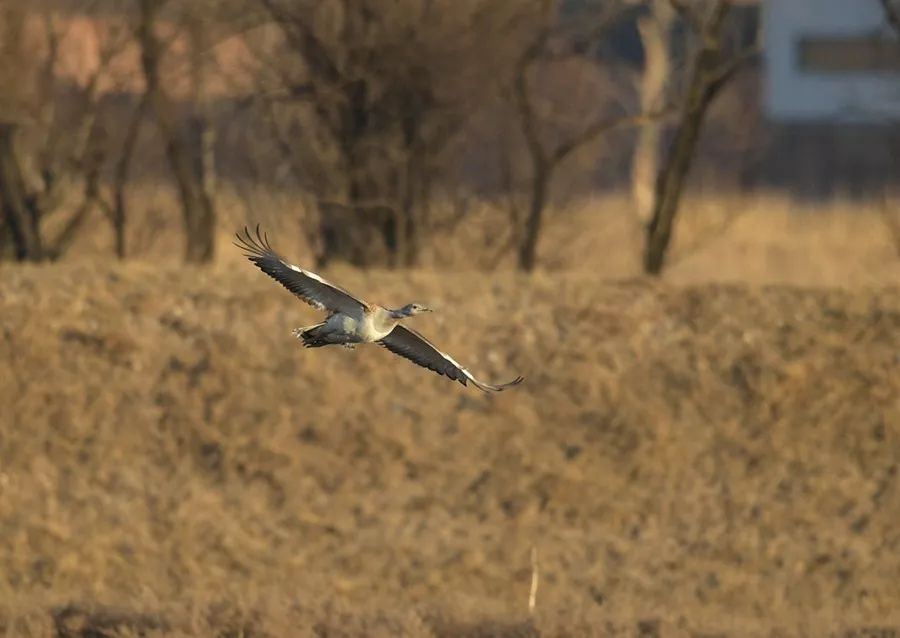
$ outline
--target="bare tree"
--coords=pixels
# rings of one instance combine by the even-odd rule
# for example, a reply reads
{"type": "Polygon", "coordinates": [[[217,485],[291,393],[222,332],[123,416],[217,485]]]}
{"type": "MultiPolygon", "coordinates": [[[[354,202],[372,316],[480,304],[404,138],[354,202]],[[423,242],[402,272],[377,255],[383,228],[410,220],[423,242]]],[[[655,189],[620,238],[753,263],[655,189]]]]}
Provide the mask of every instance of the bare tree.
{"type": "Polygon", "coordinates": [[[448,148],[483,95],[493,89],[491,70],[497,66],[496,56],[488,55],[504,32],[496,27],[518,9],[514,1],[474,0],[453,4],[437,4],[423,0],[380,1],[376,0],[259,0],[279,29],[283,45],[264,58],[260,75],[270,86],[260,92],[260,102],[278,143],[299,182],[314,194],[319,214],[320,262],[337,257],[358,264],[412,265],[418,261],[424,239],[432,230],[429,201],[448,148]]]}
{"type": "Polygon", "coordinates": [[[97,119],[102,82],[112,60],[123,50],[127,38],[123,32],[113,31],[100,36],[99,62],[82,84],[60,82],[56,72],[65,31],[50,12],[42,14],[31,11],[24,4],[10,3],[1,10],[5,25],[0,40],[3,63],[3,84],[10,89],[0,101],[0,206],[16,260],[38,260],[59,257],[70,245],[99,199],[100,173],[108,150],[104,127],[97,119]],[[62,206],[73,189],[79,190],[83,197],[53,237],[46,237],[45,221],[62,206]],[[24,53],[36,43],[25,41],[28,16],[41,17],[45,42],[38,56],[24,53]]]}
{"type": "Polygon", "coordinates": [[[726,20],[732,8],[732,0],[705,0],[701,2],[690,2],[686,0],[669,0],[690,31],[696,44],[690,56],[688,75],[673,141],[665,155],[657,178],[652,216],[647,226],[643,264],[647,274],[659,275],[662,271],[685,181],[693,159],[702,127],[711,104],[719,92],[745,63],[757,55],[757,47],[736,50],[729,45],[726,20]]]}
{"type": "Polygon", "coordinates": [[[139,0],[139,14],[136,32],[141,51],[141,62],[145,83],[146,99],[161,133],[169,165],[176,183],[181,202],[185,231],[185,260],[189,262],[208,262],[213,258],[215,247],[216,210],[210,180],[204,176],[202,157],[202,145],[198,143],[197,129],[202,131],[203,125],[197,125],[197,119],[193,120],[193,126],[185,127],[177,116],[175,104],[166,91],[160,72],[164,51],[163,44],[156,31],[158,17],[168,0],[139,0]]]}
{"type": "Polygon", "coordinates": [[[523,51],[514,70],[512,96],[530,161],[530,186],[524,219],[519,220],[520,229],[517,244],[517,262],[520,269],[530,272],[536,266],[537,247],[553,179],[560,165],[577,151],[615,129],[656,120],[663,115],[664,110],[654,113],[601,114],[576,130],[559,136],[553,142],[544,129],[549,128],[546,116],[542,118],[536,105],[536,92],[532,86],[532,77],[538,64],[557,63],[566,58],[582,54],[571,48],[571,41],[590,42],[599,39],[627,6],[627,2],[602,2],[591,16],[579,15],[575,19],[559,21],[557,17],[557,3],[552,0],[544,0],[543,5],[543,24],[534,30],[534,35],[523,51]]]}

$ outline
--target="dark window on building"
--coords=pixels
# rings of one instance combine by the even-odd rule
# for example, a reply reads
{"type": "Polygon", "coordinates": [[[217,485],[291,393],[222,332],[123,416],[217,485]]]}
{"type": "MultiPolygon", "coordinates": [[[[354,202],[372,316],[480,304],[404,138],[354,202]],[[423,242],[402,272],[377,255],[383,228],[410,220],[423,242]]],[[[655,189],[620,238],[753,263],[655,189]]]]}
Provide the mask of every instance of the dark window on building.
{"type": "Polygon", "coordinates": [[[803,37],[798,43],[798,60],[800,69],[816,73],[862,73],[867,72],[900,73],[900,42],[867,36],[838,38],[832,37],[803,37]]]}

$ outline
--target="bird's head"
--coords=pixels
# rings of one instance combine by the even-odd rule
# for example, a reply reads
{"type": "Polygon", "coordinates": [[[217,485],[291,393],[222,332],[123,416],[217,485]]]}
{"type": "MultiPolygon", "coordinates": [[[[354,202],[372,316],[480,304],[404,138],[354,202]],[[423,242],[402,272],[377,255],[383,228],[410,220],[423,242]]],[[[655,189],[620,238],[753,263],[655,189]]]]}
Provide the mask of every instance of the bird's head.
{"type": "Polygon", "coordinates": [[[431,312],[431,309],[419,303],[410,303],[396,311],[394,311],[394,315],[398,318],[405,317],[411,317],[426,312],[431,312]]]}

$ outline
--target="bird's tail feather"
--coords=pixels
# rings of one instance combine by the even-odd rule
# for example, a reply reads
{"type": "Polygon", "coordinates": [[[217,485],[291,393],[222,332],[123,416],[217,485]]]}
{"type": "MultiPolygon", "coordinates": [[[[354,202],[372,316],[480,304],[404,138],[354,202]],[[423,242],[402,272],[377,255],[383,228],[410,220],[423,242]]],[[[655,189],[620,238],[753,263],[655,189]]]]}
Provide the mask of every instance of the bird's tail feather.
{"type": "Polygon", "coordinates": [[[327,345],[329,343],[319,329],[325,325],[324,322],[314,325],[301,328],[297,328],[293,330],[293,335],[302,341],[304,347],[319,347],[327,345]]]}

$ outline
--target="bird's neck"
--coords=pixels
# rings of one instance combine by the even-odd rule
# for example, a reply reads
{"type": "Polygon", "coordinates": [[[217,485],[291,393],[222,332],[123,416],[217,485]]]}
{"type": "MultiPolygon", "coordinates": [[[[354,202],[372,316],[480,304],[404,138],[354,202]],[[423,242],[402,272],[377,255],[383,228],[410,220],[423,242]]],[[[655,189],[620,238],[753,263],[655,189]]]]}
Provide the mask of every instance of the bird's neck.
{"type": "Polygon", "coordinates": [[[378,307],[372,314],[372,320],[377,329],[383,331],[388,331],[397,324],[402,315],[398,316],[396,311],[382,307],[378,307]]]}
{"type": "Polygon", "coordinates": [[[395,320],[399,320],[407,317],[407,314],[401,309],[388,309],[387,311],[390,317],[395,320]]]}

